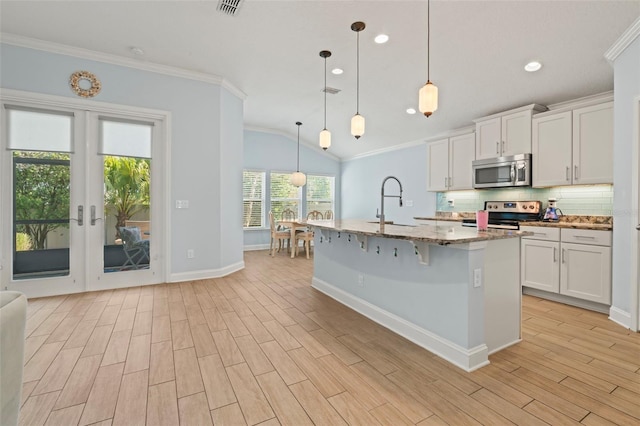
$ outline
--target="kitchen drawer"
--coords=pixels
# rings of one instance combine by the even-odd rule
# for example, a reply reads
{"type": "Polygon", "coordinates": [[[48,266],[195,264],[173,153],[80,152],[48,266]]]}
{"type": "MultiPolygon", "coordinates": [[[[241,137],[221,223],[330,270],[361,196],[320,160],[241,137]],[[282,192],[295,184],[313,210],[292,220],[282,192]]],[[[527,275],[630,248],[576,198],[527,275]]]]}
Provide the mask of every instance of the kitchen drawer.
{"type": "Polygon", "coordinates": [[[561,229],[561,241],[565,242],[592,245],[607,246],[611,246],[611,231],[588,230],[572,229],[561,229]]]}
{"type": "Polygon", "coordinates": [[[520,230],[523,231],[532,232],[535,234],[531,236],[523,236],[522,239],[531,239],[551,241],[560,241],[560,228],[548,227],[524,226],[523,227],[521,223],[520,230]]]}

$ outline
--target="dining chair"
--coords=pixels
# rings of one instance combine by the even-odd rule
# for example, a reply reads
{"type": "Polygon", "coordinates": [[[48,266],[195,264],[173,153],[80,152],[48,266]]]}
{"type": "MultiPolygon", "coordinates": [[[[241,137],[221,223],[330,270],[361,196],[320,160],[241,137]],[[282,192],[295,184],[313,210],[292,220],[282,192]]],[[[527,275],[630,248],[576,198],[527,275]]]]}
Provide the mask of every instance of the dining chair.
{"type": "Polygon", "coordinates": [[[282,211],[281,215],[281,219],[284,220],[295,220],[297,215],[296,214],[293,210],[289,209],[286,209],[282,211]]]}
{"type": "Polygon", "coordinates": [[[314,210],[307,214],[307,219],[317,220],[321,220],[325,218],[324,217],[323,215],[320,211],[314,210]]]}
{"type": "Polygon", "coordinates": [[[310,257],[310,248],[311,242],[314,238],[314,232],[310,230],[305,231],[295,234],[295,242],[296,256],[299,252],[299,242],[303,240],[303,246],[306,252],[306,258],[309,259],[310,257]]]}
{"type": "Polygon", "coordinates": [[[333,214],[332,210],[327,210],[324,215],[324,219],[331,220],[329,219],[333,219],[333,214]]]}
{"type": "Polygon", "coordinates": [[[275,242],[278,241],[278,253],[282,247],[282,242],[286,240],[287,242],[287,252],[289,251],[291,243],[291,233],[288,231],[282,231],[277,229],[272,211],[269,211],[270,234],[270,243],[269,254],[273,257],[275,254],[275,242]]]}

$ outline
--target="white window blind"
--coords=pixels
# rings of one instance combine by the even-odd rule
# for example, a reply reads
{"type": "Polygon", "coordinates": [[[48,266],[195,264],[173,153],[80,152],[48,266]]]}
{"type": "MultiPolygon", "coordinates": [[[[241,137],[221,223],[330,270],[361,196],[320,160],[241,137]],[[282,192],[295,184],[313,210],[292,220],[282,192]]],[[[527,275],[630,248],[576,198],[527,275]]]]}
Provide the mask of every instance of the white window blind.
{"type": "Polygon", "coordinates": [[[265,185],[265,172],[243,170],[243,227],[247,228],[264,227],[264,217],[265,193],[264,189],[265,185]]]}
{"type": "Polygon", "coordinates": [[[72,136],[73,113],[17,107],[6,105],[8,122],[8,149],[14,150],[58,152],[73,152],[72,136]]]}
{"type": "Polygon", "coordinates": [[[151,144],[153,123],[140,122],[134,121],[111,119],[100,117],[101,136],[99,150],[99,154],[108,155],[141,158],[151,158],[151,144]]]}
{"type": "Polygon", "coordinates": [[[320,211],[325,216],[327,211],[334,213],[334,195],[335,177],[329,176],[321,176],[307,175],[306,194],[307,214],[312,211],[320,211]]]}
{"type": "Polygon", "coordinates": [[[276,220],[281,219],[283,210],[292,210],[295,214],[297,218],[301,216],[300,208],[301,206],[301,188],[296,187],[290,183],[290,173],[284,173],[272,172],[270,175],[270,190],[271,210],[276,220]]]}

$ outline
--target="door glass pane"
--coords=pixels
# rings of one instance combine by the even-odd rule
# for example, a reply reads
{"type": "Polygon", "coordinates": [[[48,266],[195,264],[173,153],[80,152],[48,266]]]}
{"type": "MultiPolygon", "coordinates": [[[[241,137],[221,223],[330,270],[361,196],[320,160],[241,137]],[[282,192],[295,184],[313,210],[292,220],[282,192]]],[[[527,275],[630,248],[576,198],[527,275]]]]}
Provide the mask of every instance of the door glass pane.
{"type": "Polygon", "coordinates": [[[148,269],[150,265],[149,249],[152,228],[150,218],[150,173],[151,159],[117,156],[104,156],[104,163],[104,225],[105,240],[104,251],[104,272],[113,272],[127,270],[148,269]]]}
{"type": "Polygon", "coordinates": [[[13,279],[22,279],[40,277],[69,275],[69,259],[70,161],[69,154],[63,153],[24,151],[13,151],[13,190],[14,195],[13,240],[13,279]]]}

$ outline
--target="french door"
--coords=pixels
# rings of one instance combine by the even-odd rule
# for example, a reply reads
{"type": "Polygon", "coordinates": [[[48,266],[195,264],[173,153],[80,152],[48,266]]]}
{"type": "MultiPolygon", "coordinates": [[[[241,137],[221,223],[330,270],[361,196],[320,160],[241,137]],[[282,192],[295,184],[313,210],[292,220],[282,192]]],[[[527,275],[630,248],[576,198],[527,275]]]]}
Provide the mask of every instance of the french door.
{"type": "Polygon", "coordinates": [[[3,289],[21,291],[29,297],[38,297],[162,282],[164,276],[161,259],[164,250],[163,179],[157,178],[162,167],[164,137],[162,116],[112,106],[100,109],[101,105],[80,109],[63,101],[42,103],[2,98],[2,149],[0,153],[2,184],[1,229],[2,239],[0,275],[3,289]]]}

